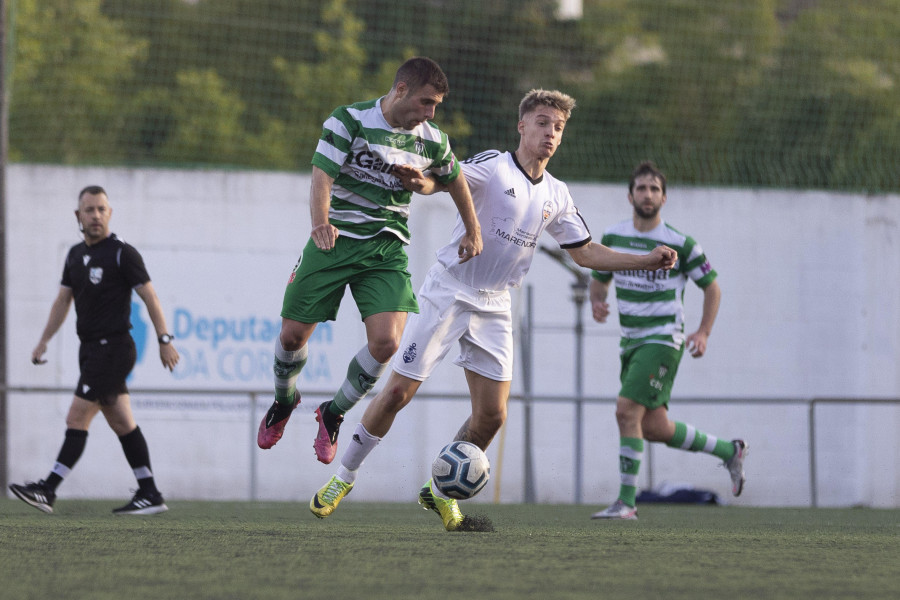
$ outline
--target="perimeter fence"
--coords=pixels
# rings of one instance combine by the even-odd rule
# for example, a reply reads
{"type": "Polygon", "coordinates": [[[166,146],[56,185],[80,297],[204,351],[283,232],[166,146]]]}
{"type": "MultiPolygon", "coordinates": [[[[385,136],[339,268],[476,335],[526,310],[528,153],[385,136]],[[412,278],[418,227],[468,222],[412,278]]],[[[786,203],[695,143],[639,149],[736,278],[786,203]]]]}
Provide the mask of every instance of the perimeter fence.
{"type": "MultiPolygon", "coordinates": [[[[820,439],[817,430],[817,413],[823,406],[900,406],[900,398],[744,398],[736,399],[678,398],[679,406],[706,405],[754,407],[765,406],[804,406],[807,420],[807,451],[809,507],[820,507],[819,450],[820,439]]],[[[207,411],[214,411],[215,407],[199,398],[216,398],[245,399],[246,427],[250,439],[255,439],[261,413],[270,403],[272,390],[244,391],[221,389],[147,389],[131,389],[132,399],[136,410],[169,404],[165,399],[179,398],[177,405],[182,408],[199,407],[207,411]]],[[[521,403],[525,416],[534,405],[547,403],[575,405],[615,404],[615,398],[560,396],[511,394],[509,403],[521,403]]],[[[534,503],[536,499],[535,455],[530,451],[523,454],[524,487],[522,495],[525,503],[534,503]]],[[[5,389],[9,402],[36,394],[71,394],[71,387],[10,386],[5,389]]],[[[259,481],[258,450],[254,444],[250,446],[249,467],[245,484],[248,500],[259,500],[259,481]]],[[[646,489],[652,488],[661,475],[654,469],[653,444],[648,444],[642,467],[647,479],[646,489]]],[[[439,394],[420,392],[415,398],[424,401],[456,401],[468,404],[471,400],[468,394],[439,394]]],[[[330,398],[334,394],[327,392],[304,391],[304,400],[312,400],[313,405],[330,398]]],[[[526,417],[521,424],[525,448],[529,446],[535,424],[526,417]]],[[[578,490],[583,488],[579,462],[573,461],[572,488],[578,490]]],[[[580,434],[576,431],[571,431],[571,440],[579,440],[580,434]]],[[[580,504],[583,500],[578,493],[575,500],[580,504]]],[[[572,450],[577,454],[584,451],[577,447],[572,450]]],[[[583,423],[577,420],[574,427],[582,427],[583,423]]],[[[227,410],[231,410],[235,407],[230,403],[227,410]]],[[[1,482],[5,488],[8,482],[1,482]]]]}

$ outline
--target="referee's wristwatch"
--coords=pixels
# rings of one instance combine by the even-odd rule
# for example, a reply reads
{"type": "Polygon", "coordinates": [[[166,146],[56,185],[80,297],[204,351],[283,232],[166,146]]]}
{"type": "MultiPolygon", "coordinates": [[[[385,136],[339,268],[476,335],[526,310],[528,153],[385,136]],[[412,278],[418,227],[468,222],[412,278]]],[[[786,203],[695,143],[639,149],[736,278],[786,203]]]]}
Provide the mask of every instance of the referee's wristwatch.
{"type": "Polygon", "coordinates": [[[161,344],[166,345],[171,343],[174,338],[175,337],[167,333],[163,333],[165,334],[161,334],[158,338],[158,342],[161,344]]]}

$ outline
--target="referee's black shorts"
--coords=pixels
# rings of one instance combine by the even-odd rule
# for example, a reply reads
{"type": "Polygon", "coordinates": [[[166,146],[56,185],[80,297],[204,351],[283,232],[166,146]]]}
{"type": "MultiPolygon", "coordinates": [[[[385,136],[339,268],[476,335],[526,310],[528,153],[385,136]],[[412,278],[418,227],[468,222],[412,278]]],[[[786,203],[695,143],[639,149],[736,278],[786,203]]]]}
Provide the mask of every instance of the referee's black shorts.
{"type": "Polygon", "coordinates": [[[80,377],[74,393],[78,397],[105,405],[114,403],[117,396],[128,393],[126,379],[136,363],[136,347],[130,334],[126,333],[92,341],[82,342],[79,351],[80,377]]]}

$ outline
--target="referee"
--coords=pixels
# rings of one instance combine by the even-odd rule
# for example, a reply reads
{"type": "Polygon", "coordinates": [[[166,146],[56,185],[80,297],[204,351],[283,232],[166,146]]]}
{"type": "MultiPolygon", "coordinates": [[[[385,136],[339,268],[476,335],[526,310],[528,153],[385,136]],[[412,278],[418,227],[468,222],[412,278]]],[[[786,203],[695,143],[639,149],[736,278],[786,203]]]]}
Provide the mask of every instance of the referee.
{"type": "Polygon", "coordinates": [[[67,417],[65,437],[55,464],[46,479],[21,485],[11,483],[10,490],[21,500],[46,513],[52,513],[57,488],[79,459],[86,445],[89,426],[98,412],[102,412],[108,424],[119,438],[125,455],[137,479],[138,489],[129,503],[112,511],[116,514],[144,515],[165,512],[167,508],[154,480],[146,441],[132,414],[126,380],[136,361],[136,348],[129,331],[132,290],[136,291],[146,306],[158,338],[161,363],[171,371],[179,361],[179,355],[168,332],[163,311],[140,254],[136,249],[110,233],[109,224],[112,212],[106,192],[101,186],[89,186],[80,191],[76,216],[85,241],[70,248],[65,262],[59,293],[52,306],[45,329],[32,354],[33,365],[43,364],[48,342],[63,324],[73,300],[77,319],[76,328],[80,343],[79,358],[80,376],[67,417]]]}

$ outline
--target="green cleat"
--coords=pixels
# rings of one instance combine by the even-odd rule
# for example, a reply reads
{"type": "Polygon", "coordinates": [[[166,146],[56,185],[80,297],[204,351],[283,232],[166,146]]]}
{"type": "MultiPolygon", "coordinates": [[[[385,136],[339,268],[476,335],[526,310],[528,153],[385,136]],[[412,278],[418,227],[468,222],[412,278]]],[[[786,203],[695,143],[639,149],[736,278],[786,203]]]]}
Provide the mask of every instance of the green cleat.
{"type": "Polygon", "coordinates": [[[312,513],[319,518],[327,518],[337,507],[342,498],[348,494],[353,488],[353,484],[349,484],[341,480],[337,476],[333,476],[327,484],[317,492],[315,496],[311,499],[309,507],[312,513]]]}
{"type": "Polygon", "coordinates": [[[418,502],[427,510],[433,510],[441,516],[444,526],[447,531],[453,531],[459,528],[465,518],[460,511],[457,501],[453,499],[446,500],[435,495],[432,491],[432,480],[428,480],[420,490],[418,502]]]}

